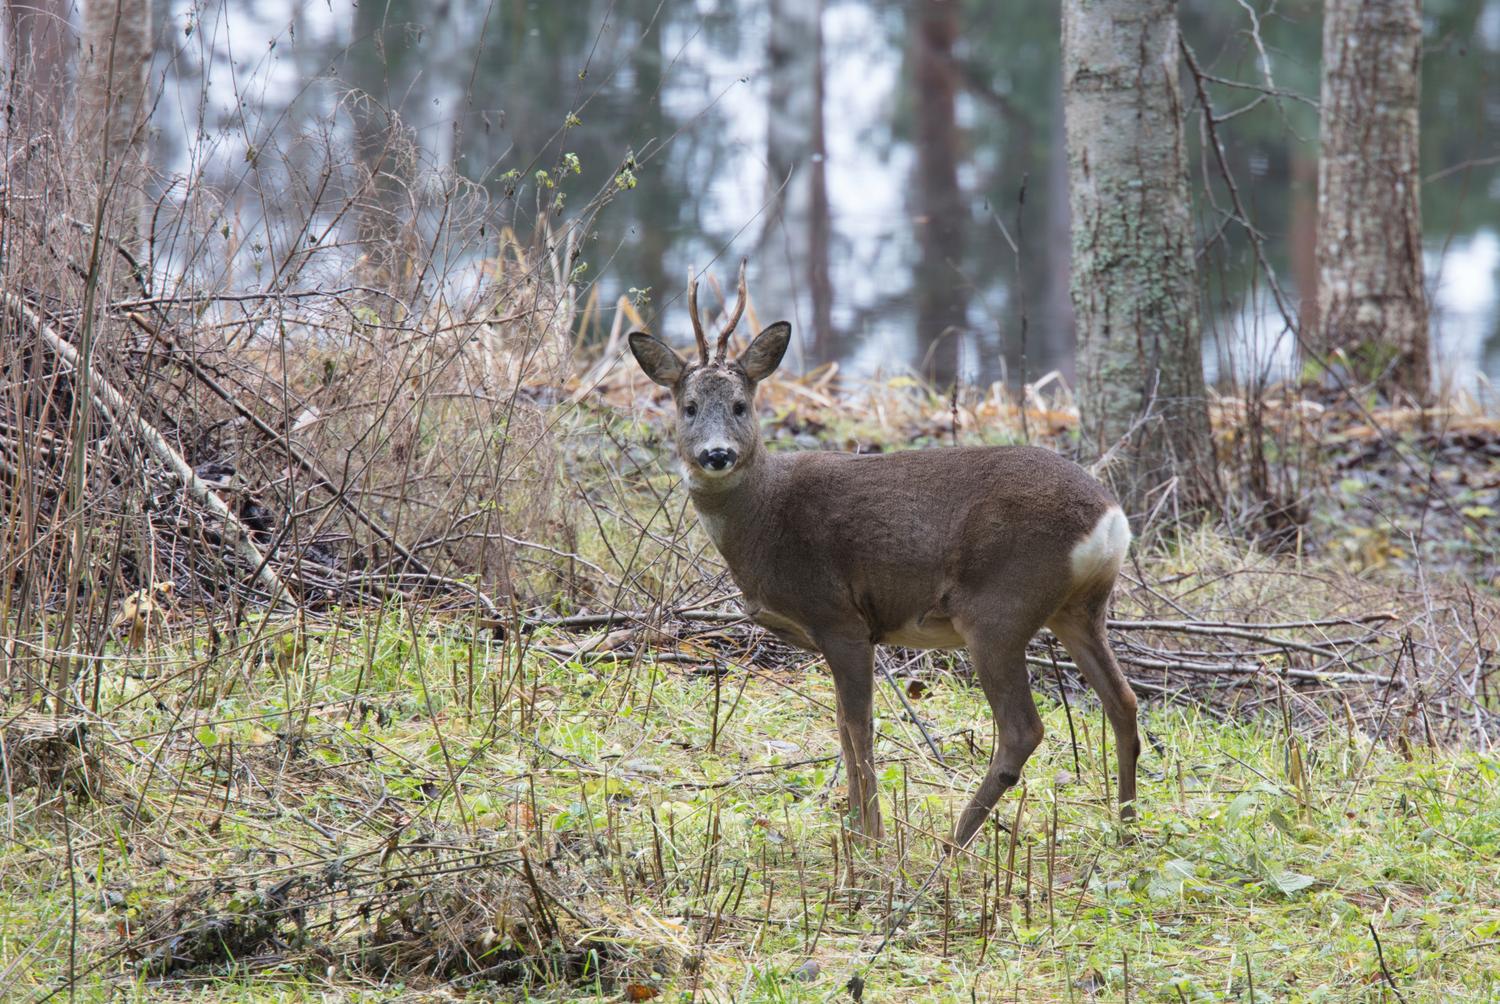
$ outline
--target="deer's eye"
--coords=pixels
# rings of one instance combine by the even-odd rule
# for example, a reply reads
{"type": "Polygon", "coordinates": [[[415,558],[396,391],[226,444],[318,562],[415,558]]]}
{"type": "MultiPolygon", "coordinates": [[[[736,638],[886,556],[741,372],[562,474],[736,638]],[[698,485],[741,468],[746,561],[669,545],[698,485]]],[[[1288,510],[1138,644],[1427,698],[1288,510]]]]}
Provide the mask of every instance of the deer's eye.
{"type": "Polygon", "coordinates": [[[736,417],[740,417],[746,414],[746,406],[744,402],[736,401],[733,405],[733,413],[736,417]]]}
{"type": "Polygon", "coordinates": [[[686,417],[690,419],[695,417],[698,411],[698,407],[696,403],[688,403],[684,408],[684,413],[686,417]]]}

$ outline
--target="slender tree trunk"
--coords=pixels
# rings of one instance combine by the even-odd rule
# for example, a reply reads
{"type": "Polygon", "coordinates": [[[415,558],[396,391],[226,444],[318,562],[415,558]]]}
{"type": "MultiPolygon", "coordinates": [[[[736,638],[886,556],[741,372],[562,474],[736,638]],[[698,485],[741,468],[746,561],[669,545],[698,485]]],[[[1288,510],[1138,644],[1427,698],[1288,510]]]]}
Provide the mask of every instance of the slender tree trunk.
{"type": "Polygon", "coordinates": [[[919,259],[916,272],[917,328],[924,373],[938,388],[953,385],[959,374],[961,340],[966,332],[968,297],[957,266],[963,259],[967,211],[958,182],[957,167],[962,155],[954,105],[959,83],[953,52],[959,30],[957,0],[920,0],[913,37],[916,96],[917,179],[919,259]]]}
{"type": "Polygon", "coordinates": [[[1299,299],[1299,324],[1303,333],[1317,331],[1318,273],[1316,255],[1318,220],[1317,191],[1318,159],[1299,147],[1294,147],[1291,153],[1291,197],[1288,202],[1290,216],[1287,225],[1291,271],[1299,299]]]}
{"type": "MultiPolygon", "coordinates": [[[[350,49],[350,76],[357,93],[348,106],[354,122],[354,150],[366,178],[357,213],[357,232],[365,285],[385,291],[402,303],[416,295],[422,246],[413,222],[411,183],[416,171],[416,149],[412,132],[401,118],[403,107],[420,107],[422,96],[409,81],[418,76],[411,66],[423,56],[408,29],[415,19],[412,0],[379,0],[358,5],[354,18],[353,44],[350,49]],[[401,95],[402,107],[391,103],[393,95],[401,95]]],[[[379,313],[390,309],[391,300],[381,297],[371,304],[379,313]]]]}
{"type": "MultiPolygon", "coordinates": [[[[672,244],[673,230],[665,222],[675,219],[677,192],[673,184],[644,185],[611,211],[627,211],[633,214],[637,234],[633,270],[640,279],[625,285],[650,290],[650,301],[646,306],[648,316],[670,302],[682,279],[668,270],[668,252],[672,244]]],[[[675,131],[662,105],[663,72],[669,58],[663,48],[665,26],[655,22],[656,2],[638,3],[636,22],[640,35],[630,57],[637,84],[639,126],[635,133],[653,143],[661,143],[675,131]]]]}
{"type": "Polygon", "coordinates": [[[819,362],[838,355],[831,323],[831,289],[829,265],[831,223],[824,162],[825,154],[821,0],[771,0],[771,24],[768,39],[769,116],[767,128],[768,210],[761,242],[769,253],[762,257],[764,306],[774,313],[784,312],[811,329],[803,334],[819,362]],[[804,303],[811,307],[810,316],[802,312],[804,303]]]}
{"type": "Polygon", "coordinates": [[[1420,0],[1326,0],[1322,56],[1321,127],[1322,156],[1319,173],[1318,287],[1316,345],[1333,363],[1351,366],[1356,379],[1421,400],[1429,395],[1428,307],[1424,291],[1421,237],[1418,115],[1422,34],[1420,0]]]}
{"type": "Polygon", "coordinates": [[[1060,76],[1053,86],[1050,102],[1052,110],[1048,152],[1043,254],[1038,259],[1045,262],[1040,333],[1032,339],[1038,343],[1036,350],[1028,347],[1028,371],[1023,378],[1033,382],[1053,369],[1060,369],[1071,384],[1075,378],[1074,361],[1076,357],[1075,321],[1070,294],[1071,261],[1070,246],[1069,167],[1064,123],[1065,117],[1060,76]]]}
{"type": "Polygon", "coordinates": [[[814,67],[814,87],[811,156],[809,166],[809,216],[808,225],[809,255],[807,263],[808,284],[813,308],[814,341],[820,362],[831,361],[837,354],[837,336],[832,328],[831,242],[832,238],[831,208],[826,178],[825,73],[822,21],[823,1],[814,2],[817,13],[813,39],[814,67]]]}
{"type": "Polygon", "coordinates": [[[62,120],[68,73],[68,41],[73,40],[68,18],[69,0],[5,0],[6,63],[14,81],[24,82],[26,86],[12,89],[7,102],[7,131],[10,137],[8,154],[15,154],[23,143],[29,144],[47,135],[57,137],[62,120]]]}
{"type": "Polygon", "coordinates": [[[150,0],[89,0],[84,5],[83,41],[78,86],[78,131],[91,162],[90,168],[106,190],[110,210],[106,221],[114,237],[127,247],[134,248],[139,244],[140,218],[143,205],[147,146],[146,133],[150,107],[148,76],[152,52],[150,0]]]}
{"type": "Polygon", "coordinates": [[[1078,387],[1084,441],[1095,455],[1119,450],[1105,473],[1132,512],[1150,505],[1153,489],[1175,478],[1179,500],[1190,508],[1207,505],[1217,494],[1217,480],[1203,380],[1193,239],[1185,164],[1176,1],[1172,0],[1064,0],[1062,56],[1072,218],[1073,295],[1078,343],[1078,387]]]}

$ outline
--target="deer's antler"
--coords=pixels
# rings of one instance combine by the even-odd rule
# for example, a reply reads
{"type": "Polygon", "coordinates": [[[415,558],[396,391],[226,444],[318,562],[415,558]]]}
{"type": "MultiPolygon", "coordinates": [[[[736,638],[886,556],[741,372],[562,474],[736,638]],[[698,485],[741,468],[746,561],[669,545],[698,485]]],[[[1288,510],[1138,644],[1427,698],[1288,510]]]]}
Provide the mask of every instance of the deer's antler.
{"type": "Polygon", "coordinates": [[[697,303],[697,289],[698,283],[695,267],[689,266],[688,273],[687,304],[691,319],[701,363],[706,366],[710,361],[709,350],[707,340],[699,314],[697,303]]]}
{"type": "Polygon", "coordinates": [[[737,287],[737,303],[727,322],[718,337],[715,358],[716,364],[724,361],[729,338],[744,313],[747,302],[747,294],[746,273],[747,259],[742,257],[739,268],[737,287]]]}

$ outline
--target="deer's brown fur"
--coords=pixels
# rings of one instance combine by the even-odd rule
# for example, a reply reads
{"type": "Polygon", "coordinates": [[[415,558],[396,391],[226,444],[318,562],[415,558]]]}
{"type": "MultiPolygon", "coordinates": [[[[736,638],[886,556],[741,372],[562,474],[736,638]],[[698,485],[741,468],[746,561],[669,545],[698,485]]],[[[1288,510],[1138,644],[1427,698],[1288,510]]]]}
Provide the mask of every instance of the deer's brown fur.
{"type": "Polygon", "coordinates": [[[842,750],[849,776],[851,818],[857,831],[874,838],[882,834],[873,757],[874,645],[888,644],[919,648],[968,648],[997,727],[996,753],[952,836],[958,847],[968,842],[1040,741],[1043,728],[1028,685],[1025,644],[1045,625],[1057,635],[1103,703],[1117,740],[1121,816],[1132,815],[1139,747],[1135,697],[1117,666],[1104,635],[1107,603],[1130,537],[1125,518],[1108,491],[1082,468],[1048,450],[1033,447],[951,448],[864,456],[827,452],[771,454],[763,446],[753,407],[755,387],[780,364],[791,328],[780,322],[765,329],[739,359],[688,364],[662,342],[638,332],[629,341],[647,376],[672,389],[677,408],[677,447],[695,507],[741,591],[747,614],[781,638],[824,655],[834,679],[842,750]]]}

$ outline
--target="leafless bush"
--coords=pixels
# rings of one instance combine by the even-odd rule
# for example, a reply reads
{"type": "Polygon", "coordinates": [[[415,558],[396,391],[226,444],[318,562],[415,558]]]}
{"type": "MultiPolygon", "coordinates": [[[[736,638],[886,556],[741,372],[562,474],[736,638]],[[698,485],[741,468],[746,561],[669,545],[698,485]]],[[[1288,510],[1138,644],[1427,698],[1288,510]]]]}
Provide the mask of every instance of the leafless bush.
{"type": "Polygon", "coordinates": [[[154,179],[138,240],[110,225],[110,207],[125,199],[116,177],[77,169],[88,157],[54,133],[6,137],[7,180],[0,194],[4,311],[0,366],[0,503],[5,509],[0,606],[10,635],[5,677],[12,686],[36,687],[50,662],[56,699],[76,678],[75,661],[102,649],[112,613],[125,595],[171,580],[178,604],[240,613],[248,603],[279,605],[411,595],[445,596],[493,617],[517,586],[513,541],[554,536],[568,512],[557,505],[559,456],[536,386],[554,386],[570,367],[576,312],[570,272],[576,222],[543,212],[535,232],[518,235],[484,190],[429,163],[396,118],[357,94],[341,104],[341,117],[247,154],[242,186],[201,176],[154,179]]]}

